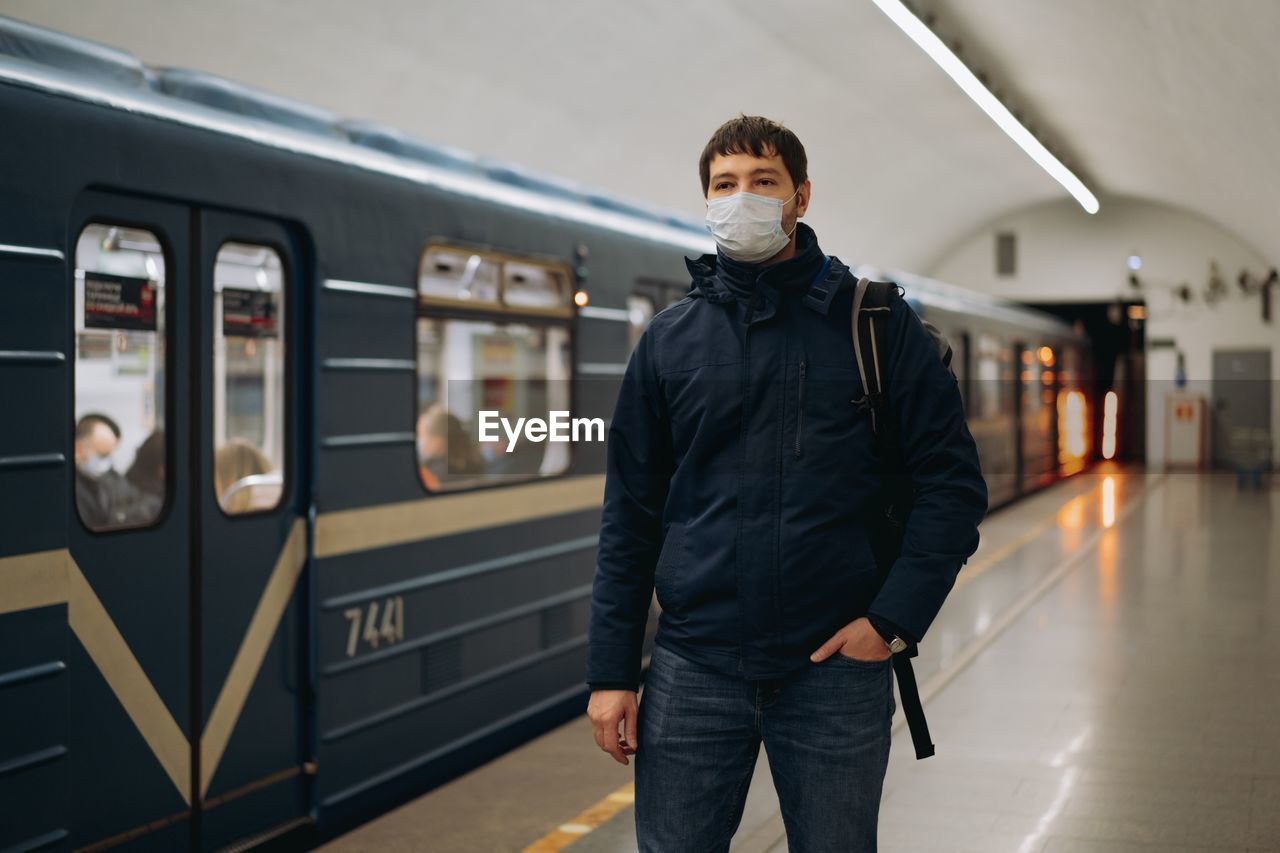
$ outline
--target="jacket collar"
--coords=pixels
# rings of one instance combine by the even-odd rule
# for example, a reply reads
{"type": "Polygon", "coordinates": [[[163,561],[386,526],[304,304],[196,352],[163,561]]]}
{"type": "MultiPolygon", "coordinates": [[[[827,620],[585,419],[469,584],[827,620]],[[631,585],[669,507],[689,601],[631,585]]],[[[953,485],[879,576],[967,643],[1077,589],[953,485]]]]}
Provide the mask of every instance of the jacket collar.
{"type": "Polygon", "coordinates": [[[686,264],[693,279],[690,295],[705,298],[712,303],[749,302],[754,289],[759,291],[752,321],[765,319],[773,315],[783,292],[805,297],[803,303],[820,314],[827,315],[832,294],[823,281],[828,259],[822,252],[813,229],[803,222],[797,222],[797,252],[792,258],[770,265],[737,261],[727,257],[720,251],[694,259],[686,258],[686,264]]]}

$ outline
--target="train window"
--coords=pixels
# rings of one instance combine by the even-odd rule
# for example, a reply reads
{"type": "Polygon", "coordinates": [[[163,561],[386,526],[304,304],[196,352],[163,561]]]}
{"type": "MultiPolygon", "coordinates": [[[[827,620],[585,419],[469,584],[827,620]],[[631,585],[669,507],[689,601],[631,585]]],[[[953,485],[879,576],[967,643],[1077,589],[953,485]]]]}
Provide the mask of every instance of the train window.
{"type": "Polygon", "coordinates": [[[79,234],[75,252],[75,425],[74,429],[75,499],[80,520],[91,530],[100,531],[146,526],[157,521],[166,496],[165,380],[166,374],[165,327],[166,258],[157,236],[149,230],[92,222],[79,234]]]}
{"type": "Polygon", "coordinates": [[[978,338],[976,379],[977,383],[978,418],[994,418],[1000,415],[1008,392],[1004,387],[1003,367],[1002,363],[1006,350],[995,337],[987,334],[980,334],[978,338]]]}
{"type": "Polygon", "coordinates": [[[658,309],[664,308],[682,299],[690,291],[690,283],[665,280],[643,278],[636,281],[636,289],[639,294],[649,296],[658,309]]]}
{"type": "Polygon", "coordinates": [[[498,303],[500,265],[496,260],[473,251],[449,246],[428,246],[423,255],[419,272],[419,292],[421,296],[468,304],[481,303],[498,303]]]}
{"type": "Polygon", "coordinates": [[[503,262],[503,302],[510,307],[557,308],[569,305],[570,291],[566,270],[538,264],[510,260],[503,262]]]}
{"type": "Polygon", "coordinates": [[[632,294],[628,297],[629,337],[630,348],[634,348],[644,330],[652,319],[656,312],[653,297],[642,294],[632,294]]]}
{"type": "Polygon", "coordinates": [[[1053,391],[1044,387],[1052,383],[1052,372],[1043,368],[1042,362],[1046,357],[1046,352],[1051,359],[1051,352],[1048,347],[1039,347],[1031,346],[1021,350],[1021,368],[1023,412],[1025,417],[1025,423],[1040,423],[1048,416],[1046,407],[1054,403],[1053,391]]]}
{"type": "Polygon", "coordinates": [[[570,369],[569,329],[566,325],[493,319],[448,319],[422,316],[418,322],[418,417],[415,427],[419,476],[425,488],[434,492],[502,482],[552,476],[564,472],[570,463],[567,443],[531,440],[519,433],[512,443],[499,418],[514,426],[521,417],[548,420],[552,411],[569,411],[570,369]],[[481,411],[497,412],[488,421],[494,441],[481,441],[481,411]]]}
{"type": "Polygon", "coordinates": [[[281,501],[285,471],[285,385],[284,270],[279,254],[269,247],[228,241],[219,248],[214,267],[213,352],[213,409],[214,491],[220,507],[230,516],[274,509],[281,501]]]}
{"type": "Polygon", "coordinates": [[[571,383],[571,277],[567,266],[542,260],[509,256],[499,252],[433,244],[424,251],[420,281],[420,315],[417,328],[418,413],[415,428],[419,477],[427,490],[434,492],[558,475],[569,468],[569,443],[527,438],[518,425],[536,418],[550,425],[555,412],[569,412],[571,383]],[[484,300],[458,296],[472,285],[484,281],[484,300]],[[450,308],[449,316],[434,316],[434,306],[450,308]],[[507,427],[518,433],[514,441],[508,436],[507,427]]]}

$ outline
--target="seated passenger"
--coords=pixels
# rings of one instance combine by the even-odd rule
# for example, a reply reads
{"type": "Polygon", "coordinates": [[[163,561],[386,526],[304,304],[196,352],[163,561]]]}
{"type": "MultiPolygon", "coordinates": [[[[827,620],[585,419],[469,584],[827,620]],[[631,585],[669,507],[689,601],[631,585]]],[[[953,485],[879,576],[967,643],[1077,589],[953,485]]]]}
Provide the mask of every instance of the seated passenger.
{"type": "Polygon", "coordinates": [[[471,438],[460,420],[438,402],[422,408],[416,425],[417,451],[420,477],[427,489],[438,491],[447,479],[464,479],[485,473],[486,467],[478,443],[471,438]]]}
{"type": "Polygon", "coordinates": [[[154,520],[159,514],[162,504],[162,496],[142,491],[113,468],[111,456],[120,441],[121,431],[116,422],[105,414],[89,413],[80,418],[75,426],[74,443],[76,501],[80,515],[86,526],[93,530],[101,530],[138,525],[154,520]]]}
{"type": "Polygon", "coordinates": [[[214,463],[215,493],[224,512],[228,514],[240,514],[273,507],[278,502],[281,484],[277,482],[264,482],[246,479],[269,474],[273,467],[265,454],[252,443],[244,439],[234,438],[216,449],[214,463]]]}
{"type": "Polygon", "coordinates": [[[165,435],[163,429],[157,429],[137,448],[134,461],[125,475],[127,480],[142,491],[163,498],[165,491],[165,435]]]}
{"type": "MultiPolygon", "coordinates": [[[[519,440],[512,451],[508,452],[510,441],[504,431],[499,428],[496,441],[481,443],[481,450],[489,475],[523,478],[538,474],[545,452],[545,445],[527,440],[519,440]]],[[[503,412],[503,418],[508,416],[503,412]]]]}

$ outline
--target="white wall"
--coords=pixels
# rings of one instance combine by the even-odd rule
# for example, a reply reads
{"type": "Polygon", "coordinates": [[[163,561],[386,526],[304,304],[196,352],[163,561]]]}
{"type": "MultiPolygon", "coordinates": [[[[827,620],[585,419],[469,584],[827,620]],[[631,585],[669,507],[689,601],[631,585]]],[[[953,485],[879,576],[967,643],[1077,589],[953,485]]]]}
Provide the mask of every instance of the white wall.
{"type": "MultiPolygon", "coordinates": [[[[1272,381],[1280,380],[1280,287],[1273,287],[1273,321],[1262,323],[1259,295],[1243,296],[1234,280],[1243,268],[1260,278],[1273,266],[1261,254],[1213,222],[1191,212],[1139,199],[1103,198],[1099,213],[1090,217],[1071,201],[1054,202],[1020,210],[997,219],[940,255],[926,274],[963,286],[1024,301],[1101,301],[1142,298],[1147,302],[1146,339],[1173,339],[1184,354],[1188,389],[1210,395],[1214,349],[1264,348],[1272,350],[1272,381]],[[1017,234],[1017,276],[997,277],[995,270],[995,234],[1007,230],[1017,234]],[[1226,297],[1209,306],[1203,299],[1213,259],[1228,287],[1226,297]],[[1140,294],[1128,284],[1127,257],[1135,253],[1142,258],[1140,294]],[[1175,297],[1170,289],[1185,282],[1191,286],[1194,298],[1186,305],[1175,297]]],[[[1164,394],[1173,388],[1176,364],[1175,349],[1147,350],[1147,462],[1157,468],[1164,464],[1164,394]]],[[[1272,384],[1272,445],[1280,450],[1280,395],[1272,384]]]]}

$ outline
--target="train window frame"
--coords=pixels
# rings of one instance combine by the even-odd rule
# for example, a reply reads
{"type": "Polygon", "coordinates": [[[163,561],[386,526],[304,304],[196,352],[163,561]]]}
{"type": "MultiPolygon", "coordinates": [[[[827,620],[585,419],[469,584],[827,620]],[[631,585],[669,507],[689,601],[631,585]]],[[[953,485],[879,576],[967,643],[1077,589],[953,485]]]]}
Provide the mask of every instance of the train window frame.
{"type": "Polygon", "coordinates": [[[651,298],[655,305],[655,314],[686,297],[691,289],[690,283],[647,277],[637,278],[634,284],[633,293],[651,298]]]}
{"type": "Polygon", "coordinates": [[[426,243],[420,255],[415,286],[419,311],[426,306],[448,309],[462,309],[484,313],[499,312],[515,314],[527,317],[550,317],[572,320],[577,314],[573,298],[575,279],[571,265],[562,261],[542,256],[503,251],[486,245],[469,244],[464,242],[433,238],[426,243]],[[497,292],[495,300],[459,299],[422,292],[423,271],[433,251],[445,251],[469,254],[497,264],[497,292]],[[564,285],[562,305],[551,307],[527,305],[511,305],[507,300],[507,262],[544,268],[561,274],[564,285]]]}
{"type": "Polygon", "coordinates": [[[217,411],[212,396],[216,391],[215,353],[209,350],[210,387],[209,456],[211,466],[208,479],[214,505],[223,518],[233,521],[258,518],[275,514],[284,506],[293,486],[294,466],[289,464],[293,456],[295,436],[294,407],[294,362],[296,346],[291,339],[295,334],[289,321],[296,293],[292,267],[287,249],[278,242],[255,235],[233,235],[220,238],[216,249],[212,254],[212,266],[209,270],[209,282],[211,287],[208,317],[211,347],[216,338],[214,302],[218,295],[216,280],[217,259],[225,246],[235,244],[254,246],[271,250],[280,262],[281,274],[281,298],[284,304],[280,319],[284,341],[283,378],[282,389],[283,403],[281,455],[280,464],[282,471],[280,495],[274,505],[241,513],[227,513],[216,490],[216,448],[215,444],[217,411]]]}
{"type": "Polygon", "coordinates": [[[72,363],[69,371],[71,416],[68,421],[67,441],[70,448],[68,474],[69,500],[81,530],[93,537],[110,537],[160,528],[167,522],[175,501],[174,478],[167,473],[175,470],[175,444],[170,438],[169,425],[174,422],[176,412],[174,371],[169,369],[175,342],[175,324],[172,320],[172,301],[168,292],[176,268],[173,246],[165,228],[157,221],[141,218],[95,213],[79,218],[68,231],[69,243],[66,254],[71,260],[65,267],[68,278],[68,292],[73,296],[68,302],[68,331],[72,363]],[[79,388],[78,376],[79,344],[77,334],[76,301],[77,273],[80,269],[78,248],[81,237],[87,229],[96,225],[108,228],[122,228],[147,232],[156,239],[164,264],[165,302],[163,312],[157,312],[163,323],[163,333],[157,336],[164,344],[163,408],[165,435],[163,458],[166,472],[160,506],[154,517],[145,522],[126,525],[96,528],[86,523],[76,493],[76,475],[74,453],[77,418],[75,414],[79,388]]]}
{"type": "Polygon", "coordinates": [[[498,249],[494,247],[432,237],[425,245],[420,256],[418,277],[421,281],[421,269],[432,249],[441,248],[472,253],[499,263],[497,301],[459,300],[424,294],[415,286],[417,297],[413,318],[414,356],[414,386],[410,422],[414,427],[414,477],[423,494],[429,497],[440,497],[552,481],[571,476],[578,462],[578,451],[573,441],[568,443],[568,456],[564,469],[551,475],[505,476],[497,481],[470,480],[453,487],[430,490],[420,474],[416,446],[416,427],[423,405],[421,397],[421,356],[418,339],[421,320],[445,322],[452,320],[489,322],[501,325],[524,323],[564,329],[568,341],[567,376],[569,394],[568,409],[572,412],[577,404],[577,339],[574,333],[578,311],[573,299],[575,280],[571,264],[562,260],[498,249]],[[542,308],[535,306],[511,306],[504,302],[506,278],[503,263],[507,259],[522,264],[530,264],[555,269],[564,275],[566,305],[561,308],[542,308]]]}
{"type": "Polygon", "coordinates": [[[650,292],[635,290],[627,295],[628,327],[628,353],[633,351],[643,333],[659,310],[655,300],[650,292]],[[646,310],[638,307],[633,303],[642,301],[647,302],[647,316],[643,323],[634,322],[634,312],[646,310]]]}

